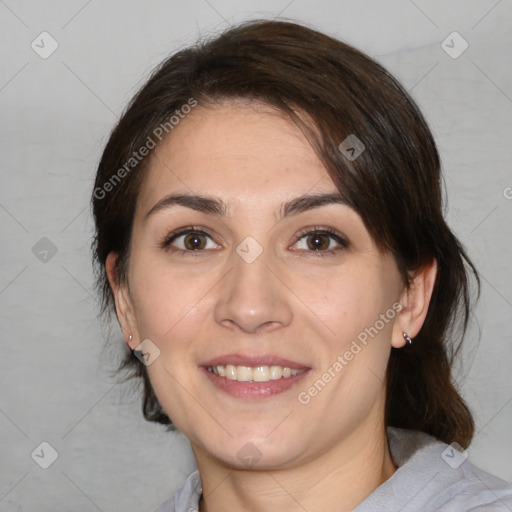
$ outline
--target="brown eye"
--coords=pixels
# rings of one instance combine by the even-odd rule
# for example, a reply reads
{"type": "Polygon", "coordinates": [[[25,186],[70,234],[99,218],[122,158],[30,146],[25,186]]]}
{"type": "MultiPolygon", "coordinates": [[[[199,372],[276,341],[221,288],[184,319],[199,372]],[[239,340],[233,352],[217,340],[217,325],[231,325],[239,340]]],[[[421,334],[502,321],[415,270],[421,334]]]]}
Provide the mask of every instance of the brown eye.
{"type": "Polygon", "coordinates": [[[173,232],[162,241],[161,247],[172,252],[177,251],[184,254],[194,252],[198,253],[207,251],[213,249],[219,249],[219,247],[207,233],[200,230],[189,228],[185,228],[173,232]]]}
{"type": "Polygon", "coordinates": [[[195,233],[190,233],[184,237],[183,242],[184,245],[187,250],[196,250],[205,248],[206,244],[205,236],[201,234],[195,233]]]}
{"type": "Polygon", "coordinates": [[[325,250],[329,248],[330,244],[330,237],[324,234],[313,234],[307,236],[307,245],[310,250],[325,250]]]}
{"type": "Polygon", "coordinates": [[[317,228],[315,229],[304,230],[295,244],[295,248],[306,253],[316,253],[317,256],[331,255],[348,248],[349,244],[345,237],[339,233],[326,228],[317,228]]]}

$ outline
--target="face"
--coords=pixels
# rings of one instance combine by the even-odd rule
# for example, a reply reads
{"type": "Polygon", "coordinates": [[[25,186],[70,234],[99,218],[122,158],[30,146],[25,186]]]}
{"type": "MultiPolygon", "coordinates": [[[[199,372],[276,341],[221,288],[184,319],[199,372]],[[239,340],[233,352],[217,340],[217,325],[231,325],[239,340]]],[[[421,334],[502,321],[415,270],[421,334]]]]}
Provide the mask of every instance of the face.
{"type": "Polygon", "coordinates": [[[253,104],[229,103],[207,108],[197,107],[156,151],[136,205],[131,248],[123,325],[138,343],[147,339],[159,349],[159,355],[146,367],[158,399],[175,425],[189,438],[197,456],[207,456],[234,467],[244,467],[251,455],[261,468],[285,467],[303,463],[334,447],[363,426],[383,425],[385,372],[391,346],[399,336],[397,306],[404,288],[394,258],[378,250],[358,213],[338,200],[338,192],[330,177],[299,129],[272,108],[253,104]]]}

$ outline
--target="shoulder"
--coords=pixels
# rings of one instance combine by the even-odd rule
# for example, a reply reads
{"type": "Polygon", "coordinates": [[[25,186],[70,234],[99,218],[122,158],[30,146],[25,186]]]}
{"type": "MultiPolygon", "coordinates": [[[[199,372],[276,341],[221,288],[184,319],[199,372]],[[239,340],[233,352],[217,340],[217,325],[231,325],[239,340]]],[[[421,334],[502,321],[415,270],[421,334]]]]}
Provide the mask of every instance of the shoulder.
{"type": "Polygon", "coordinates": [[[460,467],[460,478],[459,482],[454,482],[446,491],[454,495],[450,498],[452,503],[460,504],[462,510],[466,510],[471,512],[490,511],[512,511],[512,484],[476,467],[467,460],[460,467]]]}
{"type": "Polygon", "coordinates": [[[383,511],[387,510],[418,511],[464,512],[503,511],[512,510],[512,484],[474,466],[468,459],[468,454],[454,443],[448,445],[422,432],[392,428],[388,427],[388,438],[392,456],[398,468],[394,475],[380,486],[362,503],[356,508],[357,512],[383,511]],[[380,507],[375,508],[378,502],[380,507]]]}
{"type": "Polygon", "coordinates": [[[202,490],[201,483],[198,471],[197,470],[190,474],[185,482],[174,495],[172,499],[168,500],[160,505],[154,512],[198,512],[199,497],[200,497],[202,490]]]}
{"type": "Polygon", "coordinates": [[[512,511],[512,484],[476,467],[466,459],[458,468],[441,471],[435,475],[432,485],[433,494],[432,500],[439,505],[435,510],[444,511],[478,512],[489,511],[512,511]]]}

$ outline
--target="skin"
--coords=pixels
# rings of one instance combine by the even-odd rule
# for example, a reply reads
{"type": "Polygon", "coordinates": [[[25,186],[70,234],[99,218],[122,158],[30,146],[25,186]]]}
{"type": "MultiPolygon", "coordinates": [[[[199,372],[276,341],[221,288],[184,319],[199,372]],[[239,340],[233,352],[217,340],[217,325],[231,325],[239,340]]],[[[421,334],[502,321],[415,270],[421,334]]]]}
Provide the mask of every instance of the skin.
{"type": "Polygon", "coordinates": [[[358,214],[345,204],[330,204],[282,218],[281,204],[304,194],[337,193],[331,178],[298,128],[269,106],[238,101],[207,107],[196,107],[153,154],[148,176],[137,199],[127,283],[117,283],[113,272],[116,254],[110,253],[106,266],[122,331],[134,348],[146,338],[157,346],[161,353],[147,368],[158,399],[173,422],[190,440],[204,487],[200,511],[351,510],[397,470],[389,450],[384,424],[385,372],[391,348],[404,346],[403,331],[414,337],[424,322],[436,274],[435,262],[416,274],[409,289],[405,288],[392,255],[380,253],[358,214]],[[285,392],[259,401],[235,398],[214,387],[199,368],[200,363],[228,353],[275,354],[311,368],[307,377],[285,392]],[[305,391],[346,351],[359,333],[376,322],[395,302],[403,307],[306,406],[298,401],[298,393],[305,391]],[[222,200],[228,209],[225,217],[176,205],[146,215],[160,199],[171,193],[207,195],[222,200]],[[173,253],[158,244],[173,231],[192,224],[210,234],[200,239],[203,249],[191,250],[182,236],[172,242],[173,253]],[[322,249],[312,250],[305,235],[316,227],[331,228],[350,241],[346,248],[327,235],[320,237],[322,249]],[[235,252],[238,245],[250,235],[264,250],[256,260],[249,264],[235,252]],[[250,470],[236,453],[249,442],[262,454],[250,470]]]}

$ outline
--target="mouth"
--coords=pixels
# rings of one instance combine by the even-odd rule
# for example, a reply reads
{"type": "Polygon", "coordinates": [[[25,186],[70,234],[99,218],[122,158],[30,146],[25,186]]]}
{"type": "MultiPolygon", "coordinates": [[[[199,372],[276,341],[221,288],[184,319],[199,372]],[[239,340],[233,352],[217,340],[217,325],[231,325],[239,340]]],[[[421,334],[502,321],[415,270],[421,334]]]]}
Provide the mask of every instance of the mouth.
{"type": "Polygon", "coordinates": [[[221,377],[224,377],[230,380],[241,382],[267,382],[284,378],[288,378],[299,375],[307,369],[293,369],[276,365],[269,366],[267,365],[261,365],[254,367],[247,366],[223,365],[217,365],[215,366],[208,366],[207,370],[212,373],[221,377]]]}
{"type": "Polygon", "coordinates": [[[250,356],[230,355],[220,357],[204,363],[200,367],[211,382],[219,389],[238,398],[254,399],[267,397],[278,394],[290,389],[309,372],[311,368],[296,362],[272,356],[250,356]]]}

